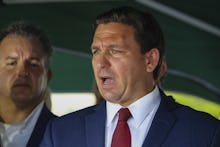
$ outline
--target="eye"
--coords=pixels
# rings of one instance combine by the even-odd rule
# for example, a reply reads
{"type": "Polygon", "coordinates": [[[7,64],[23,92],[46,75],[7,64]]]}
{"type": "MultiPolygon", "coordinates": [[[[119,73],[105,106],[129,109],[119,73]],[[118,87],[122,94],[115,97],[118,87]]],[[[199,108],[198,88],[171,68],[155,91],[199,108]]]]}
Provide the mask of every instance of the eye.
{"type": "Polygon", "coordinates": [[[9,61],[7,61],[6,64],[8,66],[13,66],[17,64],[17,61],[11,60],[9,61]]]}
{"type": "Polygon", "coordinates": [[[120,50],[112,49],[110,52],[113,54],[118,54],[122,52],[120,50]]]}
{"type": "Polygon", "coordinates": [[[98,54],[100,51],[101,50],[96,49],[92,49],[92,54],[93,56],[98,54]]]}
{"type": "Polygon", "coordinates": [[[37,60],[31,60],[30,62],[29,60],[29,65],[32,67],[36,67],[40,66],[40,62],[37,60]]]}

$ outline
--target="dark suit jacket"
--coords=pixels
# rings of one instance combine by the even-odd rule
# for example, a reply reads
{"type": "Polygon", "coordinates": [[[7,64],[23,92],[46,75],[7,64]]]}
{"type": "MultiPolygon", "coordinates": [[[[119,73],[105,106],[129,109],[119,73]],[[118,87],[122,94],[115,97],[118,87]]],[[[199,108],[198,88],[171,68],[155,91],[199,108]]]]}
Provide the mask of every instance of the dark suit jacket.
{"type": "MultiPolygon", "coordinates": [[[[161,92],[161,97],[162,97],[160,105],[153,120],[152,124],[144,142],[142,147],[220,147],[220,121],[212,117],[206,113],[196,111],[188,107],[181,105],[177,103],[170,97],[165,96],[163,92],[161,92]]],[[[42,143],[40,147],[104,147],[105,137],[106,106],[105,101],[99,105],[87,108],[67,115],[56,119],[50,122],[48,126],[42,143]]]]}
{"type": "Polygon", "coordinates": [[[29,140],[26,147],[39,147],[39,145],[42,139],[47,125],[50,119],[55,118],[53,117],[57,117],[55,115],[51,113],[48,109],[45,104],[44,104],[43,108],[40,114],[36,124],[29,140]]]}

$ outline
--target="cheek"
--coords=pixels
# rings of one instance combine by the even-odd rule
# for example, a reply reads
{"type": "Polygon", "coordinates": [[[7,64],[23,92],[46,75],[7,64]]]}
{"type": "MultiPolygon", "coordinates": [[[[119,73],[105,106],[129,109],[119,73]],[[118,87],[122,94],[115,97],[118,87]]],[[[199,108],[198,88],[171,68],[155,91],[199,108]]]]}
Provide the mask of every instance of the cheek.
{"type": "Polygon", "coordinates": [[[48,79],[47,78],[47,74],[45,73],[43,74],[37,74],[32,76],[33,86],[36,88],[34,89],[38,89],[42,90],[46,88],[47,87],[47,83],[48,79]]]}
{"type": "Polygon", "coordinates": [[[123,64],[121,64],[121,66],[116,69],[119,71],[120,71],[121,77],[123,79],[128,81],[126,82],[134,82],[138,79],[140,78],[144,78],[142,77],[145,76],[146,71],[145,70],[145,65],[141,63],[131,62],[127,62],[123,64]]]}
{"type": "Polygon", "coordinates": [[[132,74],[132,72],[135,72],[134,68],[130,65],[129,64],[128,62],[120,62],[120,63],[113,65],[112,70],[113,68],[113,70],[116,75],[116,77],[118,77],[120,82],[125,83],[127,81],[132,74]]]}
{"type": "Polygon", "coordinates": [[[117,64],[115,64],[115,70],[120,72],[121,74],[125,76],[134,72],[136,71],[134,70],[136,70],[138,65],[131,63],[133,62],[124,61],[122,62],[121,62],[117,64]]]}
{"type": "Polygon", "coordinates": [[[97,77],[98,72],[97,68],[93,67],[93,72],[96,79],[97,77]]]}
{"type": "Polygon", "coordinates": [[[94,73],[96,70],[96,68],[94,60],[92,60],[92,66],[94,73]]]}
{"type": "Polygon", "coordinates": [[[10,85],[11,82],[13,78],[12,72],[2,71],[0,71],[0,87],[1,87],[5,85],[10,85]]]}
{"type": "Polygon", "coordinates": [[[92,64],[93,72],[96,79],[97,77],[97,75],[100,69],[98,67],[94,62],[93,60],[92,64]]]}

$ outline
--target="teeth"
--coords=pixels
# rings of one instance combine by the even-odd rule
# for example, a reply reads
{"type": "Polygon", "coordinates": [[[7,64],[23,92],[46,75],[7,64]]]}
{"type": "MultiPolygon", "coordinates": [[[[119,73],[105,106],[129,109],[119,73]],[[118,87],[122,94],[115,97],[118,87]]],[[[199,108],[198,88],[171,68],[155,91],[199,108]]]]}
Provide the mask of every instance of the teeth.
{"type": "Polygon", "coordinates": [[[105,78],[104,80],[104,84],[112,84],[113,80],[111,79],[109,79],[105,78]]]}

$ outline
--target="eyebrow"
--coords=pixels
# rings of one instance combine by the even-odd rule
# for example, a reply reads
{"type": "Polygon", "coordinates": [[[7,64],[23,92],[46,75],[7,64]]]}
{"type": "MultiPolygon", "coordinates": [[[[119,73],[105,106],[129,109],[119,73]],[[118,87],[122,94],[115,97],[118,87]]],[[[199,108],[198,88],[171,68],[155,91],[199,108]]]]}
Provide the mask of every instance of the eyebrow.
{"type": "MultiPolygon", "coordinates": [[[[7,56],[6,59],[7,60],[15,60],[19,58],[17,57],[7,56]]],[[[27,59],[28,60],[35,60],[39,61],[42,60],[38,57],[32,57],[27,59]]]]}
{"type": "Polygon", "coordinates": [[[106,47],[111,49],[112,48],[121,48],[121,46],[116,44],[111,44],[106,47]]]}
{"type": "Polygon", "coordinates": [[[32,57],[28,59],[32,60],[36,60],[40,61],[41,58],[37,57],[32,57]]]}
{"type": "Polygon", "coordinates": [[[90,47],[90,49],[98,48],[98,45],[94,43],[92,43],[90,47]]]}
{"type": "Polygon", "coordinates": [[[14,60],[19,58],[17,57],[7,56],[6,59],[7,60],[14,60]]]}
{"type": "MultiPolygon", "coordinates": [[[[122,45],[114,44],[108,44],[110,45],[106,46],[107,49],[116,48],[123,48],[123,46],[122,45]]],[[[96,45],[92,45],[92,46],[90,47],[92,51],[94,49],[98,49],[100,48],[96,45]]]]}

